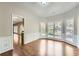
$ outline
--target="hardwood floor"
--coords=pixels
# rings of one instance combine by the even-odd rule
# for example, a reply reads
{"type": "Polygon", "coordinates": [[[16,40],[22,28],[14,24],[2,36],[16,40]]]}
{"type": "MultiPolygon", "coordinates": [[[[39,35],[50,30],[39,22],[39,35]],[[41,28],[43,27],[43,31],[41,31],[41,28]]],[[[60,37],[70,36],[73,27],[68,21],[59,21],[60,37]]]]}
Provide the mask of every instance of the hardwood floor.
{"type": "Polygon", "coordinates": [[[25,54],[23,52],[22,46],[21,48],[18,44],[13,44],[14,49],[13,50],[13,56],[24,56],[25,54]]]}
{"type": "Polygon", "coordinates": [[[5,52],[1,54],[0,55],[1,56],[12,56],[13,52],[13,50],[10,50],[5,52]]]}
{"type": "Polygon", "coordinates": [[[14,45],[13,55],[16,56],[75,56],[79,55],[78,51],[79,53],[79,51],[75,46],[68,44],[64,42],[51,40],[47,39],[41,39],[34,41],[30,43],[26,44],[22,47],[17,46],[19,45],[14,45]],[[71,51],[68,51],[69,50],[71,51]]]}

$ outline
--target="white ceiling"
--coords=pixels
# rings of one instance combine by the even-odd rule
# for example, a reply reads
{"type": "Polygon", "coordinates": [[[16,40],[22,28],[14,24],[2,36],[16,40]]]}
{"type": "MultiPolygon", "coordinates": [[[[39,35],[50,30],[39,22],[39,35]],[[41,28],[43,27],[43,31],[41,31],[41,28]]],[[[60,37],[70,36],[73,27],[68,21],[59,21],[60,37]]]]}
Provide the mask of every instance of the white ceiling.
{"type": "MultiPolygon", "coordinates": [[[[30,12],[37,16],[42,17],[47,17],[59,14],[64,13],[72,9],[78,5],[79,3],[77,2],[48,2],[47,5],[42,5],[41,2],[22,2],[18,3],[12,3],[15,7],[16,5],[20,7],[24,7],[22,8],[24,9],[28,12],[30,12]],[[28,8],[29,11],[27,11],[28,8]]],[[[19,20],[18,19],[18,21],[19,21],[19,20]]]]}
{"type": "Polygon", "coordinates": [[[48,2],[47,5],[42,5],[41,2],[28,2],[24,3],[18,3],[19,5],[24,7],[25,10],[25,8],[29,10],[30,10],[30,11],[38,16],[42,17],[46,17],[55,15],[60,14],[66,12],[70,10],[78,5],[78,2],[48,2]]]}

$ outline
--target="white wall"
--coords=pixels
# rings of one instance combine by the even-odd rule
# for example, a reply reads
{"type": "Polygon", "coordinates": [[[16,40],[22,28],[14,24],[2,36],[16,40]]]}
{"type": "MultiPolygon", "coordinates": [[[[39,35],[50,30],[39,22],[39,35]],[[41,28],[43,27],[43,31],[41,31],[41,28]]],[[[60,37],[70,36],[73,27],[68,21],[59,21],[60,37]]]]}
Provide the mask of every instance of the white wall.
{"type": "Polygon", "coordinates": [[[38,17],[30,12],[28,9],[24,9],[21,7],[17,6],[13,6],[13,15],[16,15],[24,18],[24,40],[25,44],[38,39],[39,37],[39,19],[40,21],[39,17],[38,17]]]}
{"type": "Polygon", "coordinates": [[[12,31],[12,26],[11,13],[11,9],[8,5],[4,5],[0,4],[0,53],[2,53],[11,49],[13,49],[13,44],[12,31]],[[8,9],[8,7],[9,7],[9,8],[8,9]]]}
{"type": "Polygon", "coordinates": [[[39,38],[39,19],[31,15],[32,16],[27,16],[29,17],[25,18],[25,25],[24,23],[25,27],[24,30],[25,30],[24,34],[25,32],[25,42],[28,43],[31,41],[35,40],[39,38]]]}

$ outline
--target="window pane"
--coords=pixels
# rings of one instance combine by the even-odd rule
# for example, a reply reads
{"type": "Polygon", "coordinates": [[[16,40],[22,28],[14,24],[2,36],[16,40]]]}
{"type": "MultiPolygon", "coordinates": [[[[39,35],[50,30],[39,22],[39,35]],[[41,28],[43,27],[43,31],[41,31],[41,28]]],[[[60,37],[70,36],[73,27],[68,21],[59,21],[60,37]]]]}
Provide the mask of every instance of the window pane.
{"type": "Polygon", "coordinates": [[[74,19],[68,19],[70,20],[66,20],[66,34],[65,32],[66,36],[66,40],[70,41],[71,42],[75,42],[73,41],[74,39],[74,19]]]}
{"type": "Polygon", "coordinates": [[[40,31],[41,37],[46,37],[46,24],[44,23],[40,23],[40,31]]]}
{"type": "Polygon", "coordinates": [[[62,37],[62,28],[63,30],[62,25],[62,21],[55,21],[55,38],[63,38],[62,37]],[[57,36],[58,36],[59,37],[57,37],[57,36]]]}
{"type": "Polygon", "coordinates": [[[48,31],[48,37],[53,37],[54,33],[53,31],[54,29],[54,24],[52,23],[48,23],[47,29],[48,31]]]}

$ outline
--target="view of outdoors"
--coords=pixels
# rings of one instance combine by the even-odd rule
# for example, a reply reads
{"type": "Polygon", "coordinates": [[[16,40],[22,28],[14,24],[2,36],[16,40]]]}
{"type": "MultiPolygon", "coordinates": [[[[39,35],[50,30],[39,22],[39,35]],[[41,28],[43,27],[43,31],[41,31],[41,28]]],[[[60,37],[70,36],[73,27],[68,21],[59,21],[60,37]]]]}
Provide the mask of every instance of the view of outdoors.
{"type": "Polygon", "coordinates": [[[66,20],[65,24],[64,21],[58,21],[45,23],[44,22],[39,24],[41,25],[40,28],[41,37],[45,37],[54,38],[62,39],[64,36],[64,39],[69,41],[72,42],[73,42],[74,36],[74,19],[69,19],[71,20],[66,20]],[[64,26],[65,28],[66,29],[63,28],[64,26]],[[64,24],[66,25],[63,25],[64,24]]]}

